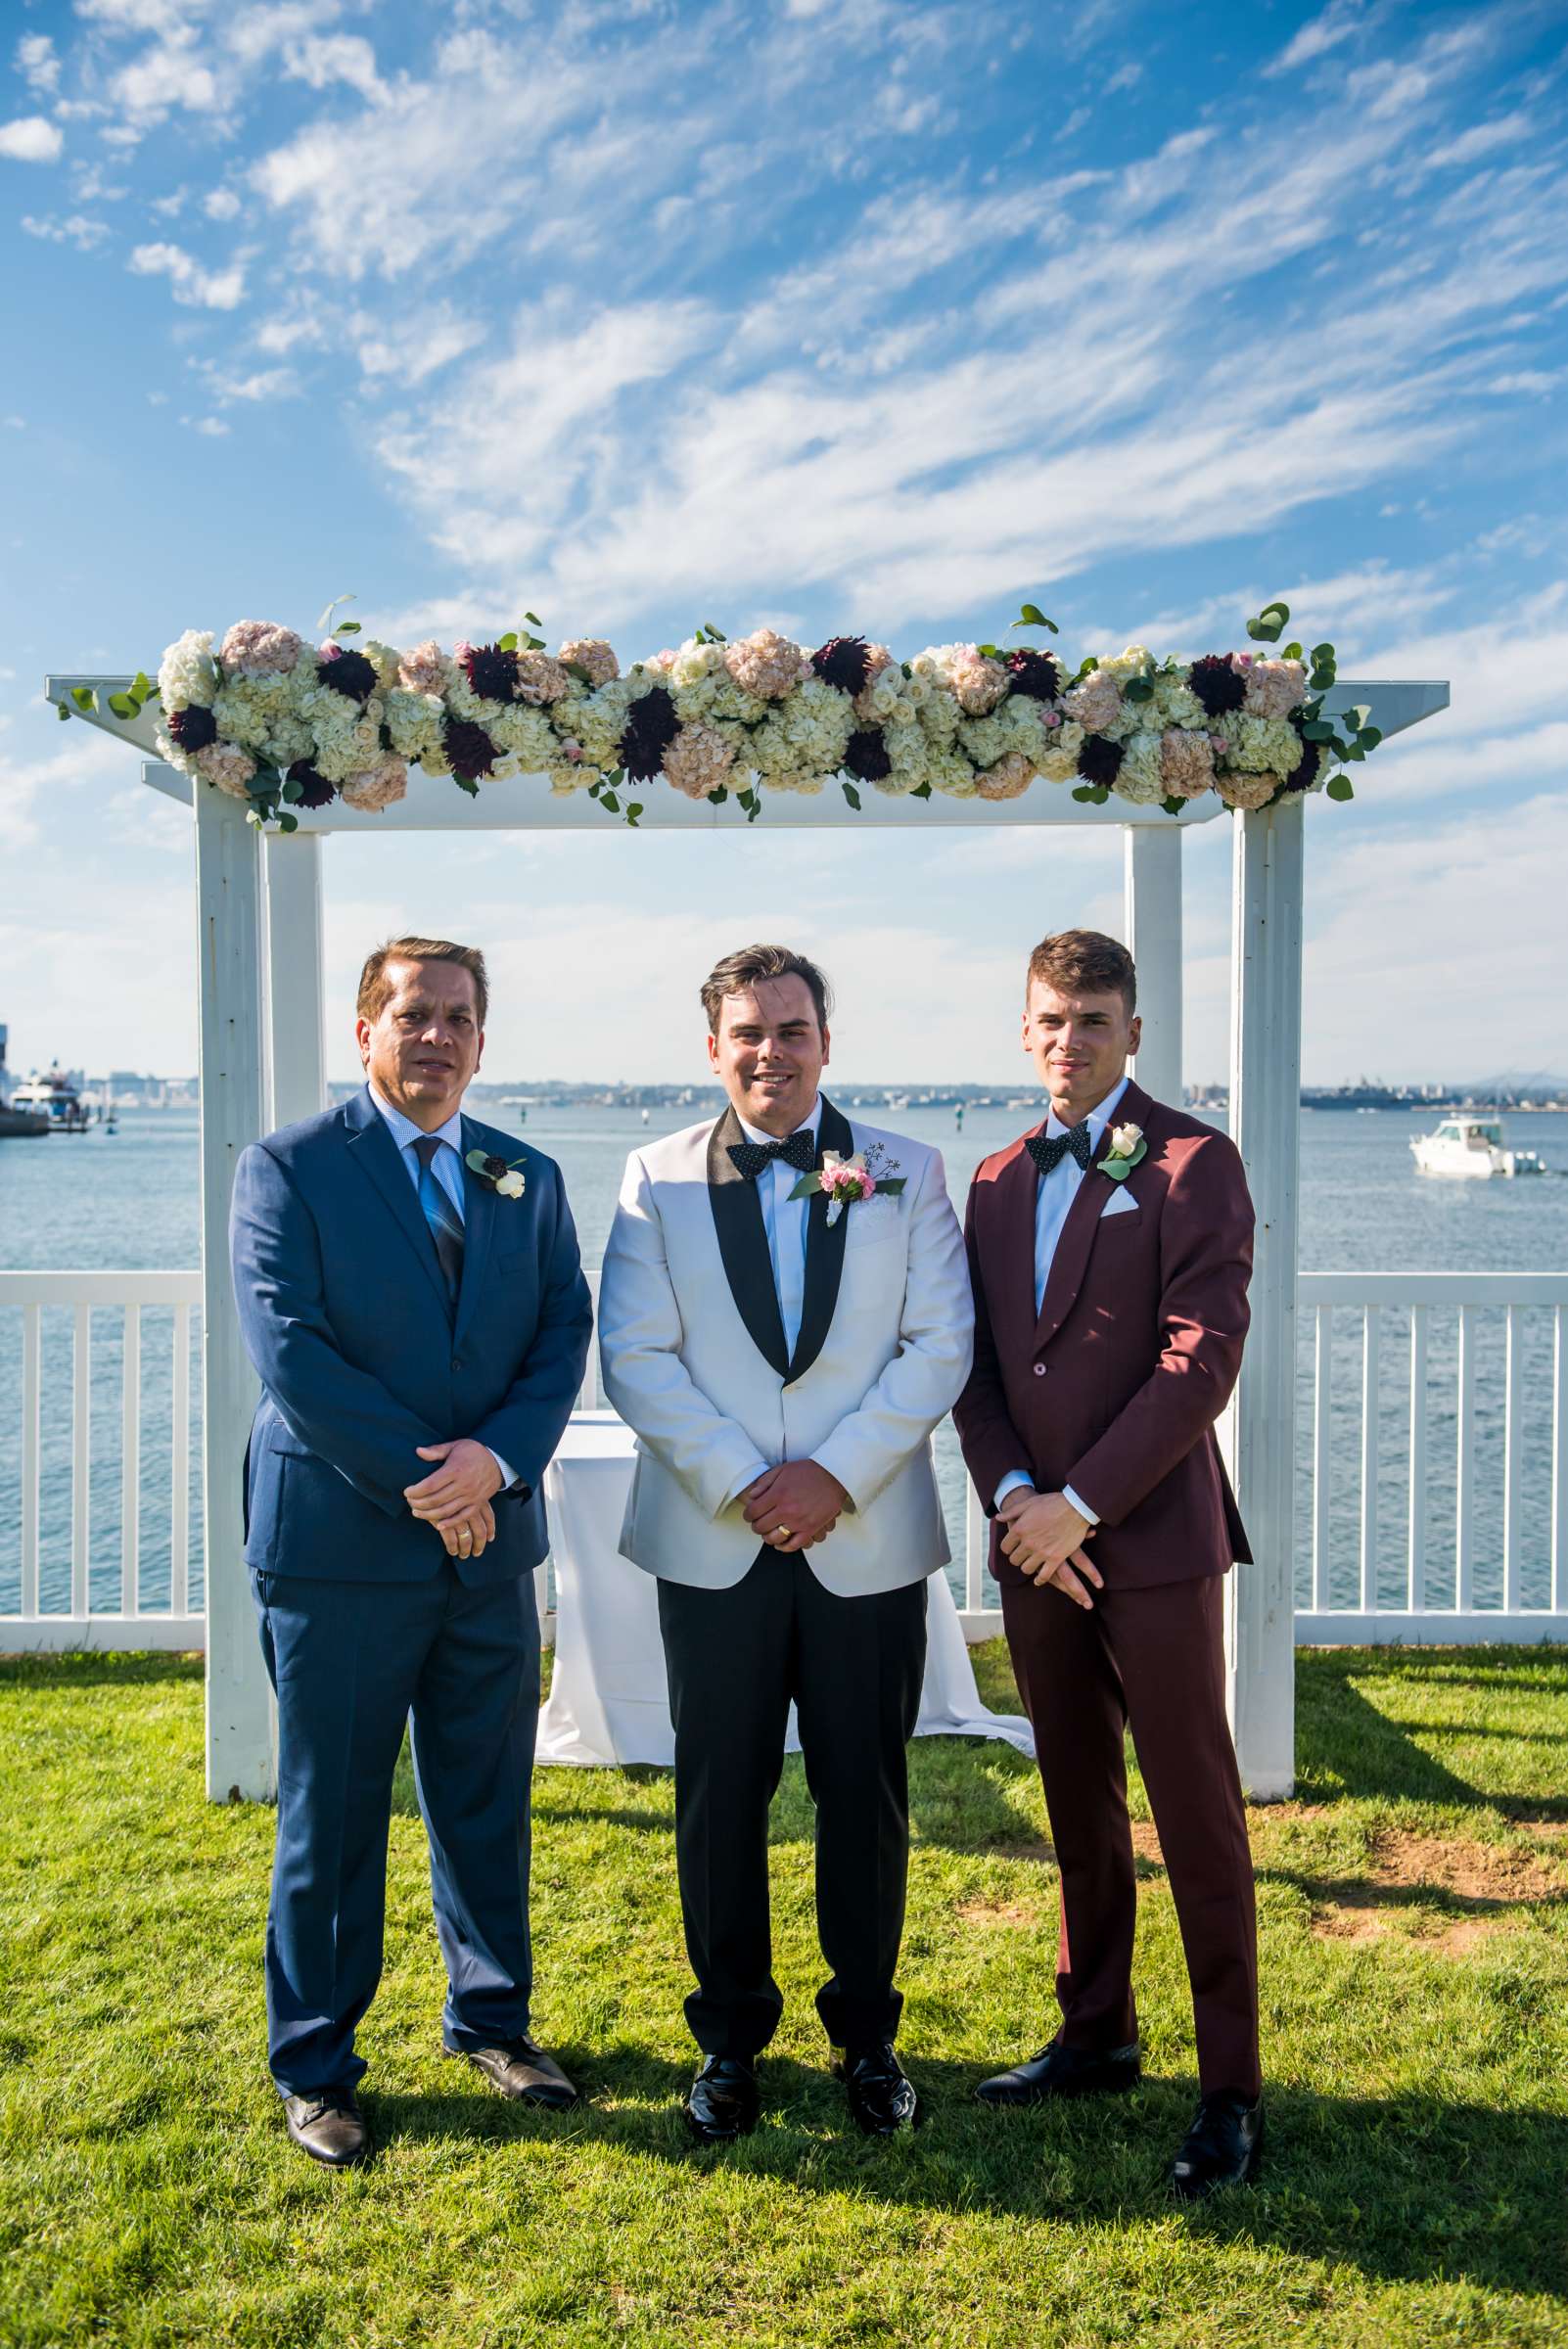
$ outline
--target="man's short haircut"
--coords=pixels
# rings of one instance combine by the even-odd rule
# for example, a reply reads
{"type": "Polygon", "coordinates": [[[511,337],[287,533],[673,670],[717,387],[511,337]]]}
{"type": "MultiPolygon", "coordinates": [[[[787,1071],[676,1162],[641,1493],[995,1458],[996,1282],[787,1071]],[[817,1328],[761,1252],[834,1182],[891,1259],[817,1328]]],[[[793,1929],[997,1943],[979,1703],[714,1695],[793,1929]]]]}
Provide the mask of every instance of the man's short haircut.
{"type": "Polygon", "coordinates": [[[806,983],[814,1003],[820,1032],[825,1034],[833,1005],[831,987],[824,973],[808,957],[777,944],[758,944],[738,949],[717,962],[700,989],[700,997],[713,1035],[718,1033],[724,996],[751,990],[757,984],[796,976],[806,983]]]}
{"type": "Polygon", "coordinates": [[[386,942],[372,950],[365,960],[360,977],[356,1004],[357,1016],[374,1024],[393,992],[387,966],[396,962],[449,962],[468,970],[474,983],[479,1026],[484,1028],[487,1011],[487,977],[483,950],[448,941],[406,935],[386,942]]]}
{"type": "Polygon", "coordinates": [[[1071,930],[1041,939],[1030,957],[1026,983],[1026,1003],[1030,987],[1038,980],[1061,993],[1122,993],[1130,1018],[1136,1009],[1135,964],[1126,946],[1106,934],[1087,930],[1071,930]]]}

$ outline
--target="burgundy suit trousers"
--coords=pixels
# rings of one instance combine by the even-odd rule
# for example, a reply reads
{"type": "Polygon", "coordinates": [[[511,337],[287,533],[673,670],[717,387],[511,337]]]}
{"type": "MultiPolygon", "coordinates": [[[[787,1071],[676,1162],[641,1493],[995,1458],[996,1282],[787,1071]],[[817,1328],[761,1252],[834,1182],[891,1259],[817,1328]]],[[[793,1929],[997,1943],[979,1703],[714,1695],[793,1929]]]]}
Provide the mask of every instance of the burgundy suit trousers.
{"type": "Polygon", "coordinates": [[[1223,1577],[1210,1576],[1129,1589],[1105,1589],[1087,1612],[1050,1586],[1003,1584],[1001,1609],[1015,1672],[1034,1734],[1062,1886],[1057,1986],[1064,2045],[1100,2051],[1130,2045],[1138,2035],[1131,1980],[1135,1911],[1133,1853],[1127,1801],[1124,1731],[1130,1726],[1175,1900],[1192,1993],[1201,2092],[1234,2089],[1254,2098],[1260,2092],[1254,1886],[1241,1786],[1224,1705],[1223,1577]]]}

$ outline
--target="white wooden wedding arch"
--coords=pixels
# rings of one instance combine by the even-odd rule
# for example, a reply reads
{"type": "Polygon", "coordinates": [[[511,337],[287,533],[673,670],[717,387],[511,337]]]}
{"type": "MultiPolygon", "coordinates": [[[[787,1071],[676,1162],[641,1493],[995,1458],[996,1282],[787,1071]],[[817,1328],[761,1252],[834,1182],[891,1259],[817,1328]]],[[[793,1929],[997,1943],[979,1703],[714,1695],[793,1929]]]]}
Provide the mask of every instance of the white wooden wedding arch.
{"type": "MultiPolygon", "coordinates": [[[[326,836],[396,831],[567,830],[602,827],[608,818],[584,794],[553,797],[543,776],[487,784],[476,800],[415,769],[405,801],[379,812],[358,812],[338,800],[318,813],[297,808],[298,832],[258,834],[239,801],[189,781],[154,756],[142,765],[143,783],[194,807],[199,932],[208,1793],[214,1800],[270,1798],[276,1790],[272,1709],[242,1557],[240,1470],[257,1387],[242,1344],[229,1282],[226,1221],[237,1156],[257,1135],[323,1108],[326,1096],[321,918],[321,847],[326,836]]],[[[1229,1129],[1242,1153],[1258,1217],[1250,1338],[1223,1439],[1257,1563],[1229,1580],[1228,1656],[1230,1710],[1245,1783],[1257,1800],[1288,1796],[1294,1773],[1294,1595],[1292,1588],[1304,802],[1295,799],[1233,817],[1229,1129]]],[[[1017,801],[911,800],[867,792],[857,813],[837,795],[768,794],[759,829],[1120,824],[1124,835],[1127,940],[1137,961],[1143,1028],[1135,1074],[1154,1096],[1179,1102],[1182,989],[1181,833],[1223,812],[1212,795],[1176,815],[1124,803],[1076,804],[1065,788],[1038,780],[1017,801]]],[[[1343,680],[1325,699],[1325,715],[1362,704],[1386,739],[1448,707],[1446,682],[1343,680]]],[[[145,754],[155,751],[153,710],[120,721],[107,708],[130,678],[72,674],[47,677],[45,695],[145,754]],[[81,686],[96,689],[92,711],[70,699],[81,686]]],[[[747,829],[735,802],[715,807],[656,784],[647,790],[642,829],[747,829]]]]}

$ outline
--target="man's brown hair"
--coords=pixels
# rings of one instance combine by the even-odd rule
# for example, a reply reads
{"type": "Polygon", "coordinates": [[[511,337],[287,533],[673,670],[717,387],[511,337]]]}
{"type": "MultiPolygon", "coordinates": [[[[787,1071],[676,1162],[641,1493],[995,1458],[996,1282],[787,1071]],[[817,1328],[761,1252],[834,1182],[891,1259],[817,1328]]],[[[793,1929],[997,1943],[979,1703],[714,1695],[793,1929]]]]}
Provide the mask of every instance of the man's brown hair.
{"type": "Polygon", "coordinates": [[[760,983],[797,976],[806,983],[815,1006],[820,1033],[825,1034],[832,1007],[832,990],[824,972],[807,957],[782,945],[761,944],[745,946],[719,960],[700,989],[700,996],[712,1034],[718,1034],[723,997],[748,990],[760,983]]]}
{"type": "Polygon", "coordinates": [[[405,936],[385,942],[367,956],[361,972],[356,1002],[357,1016],[374,1024],[393,991],[386,971],[389,963],[444,961],[466,968],[474,981],[479,1028],[484,1028],[487,1011],[487,977],[483,950],[443,940],[405,936]]]}
{"type": "Polygon", "coordinates": [[[1062,993],[1122,993],[1130,1018],[1137,1006],[1134,961],[1126,946],[1106,934],[1087,930],[1072,930],[1046,937],[1033,949],[1028,968],[1025,995],[1037,979],[1062,993]]]}

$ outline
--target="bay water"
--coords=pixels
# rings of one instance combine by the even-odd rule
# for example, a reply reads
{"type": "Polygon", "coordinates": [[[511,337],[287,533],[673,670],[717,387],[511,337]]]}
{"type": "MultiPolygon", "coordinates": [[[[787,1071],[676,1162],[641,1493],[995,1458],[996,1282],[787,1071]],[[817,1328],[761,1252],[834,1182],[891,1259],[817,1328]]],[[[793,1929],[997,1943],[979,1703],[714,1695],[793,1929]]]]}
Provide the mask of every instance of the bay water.
{"type": "MultiPolygon", "coordinates": [[[[1304,1270],[1564,1271],[1568,1260],[1568,1115],[1510,1113],[1505,1139],[1539,1151],[1553,1171],[1541,1178],[1469,1182],[1434,1179],[1416,1173],[1408,1140],[1437,1122],[1426,1112],[1306,1112],[1301,1127],[1301,1261],[1304,1270]]],[[[195,1267],[199,1262],[199,1137],[196,1112],[126,1110],[116,1130],[0,1142],[0,1269],[195,1267]]],[[[588,1267],[599,1264],[628,1149],[691,1119],[691,1112],[585,1107],[531,1111],[518,1130],[562,1165],[588,1267]]],[[[121,1558],[121,1316],[115,1311],[93,1315],[89,1551],[92,1605],[117,1608],[121,1558]]],[[[173,1312],[143,1309],[139,1532],[143,1604],[168,1601],[173,1312]]],[[[45,1609],[69,1604],[71,1535],[71,1312],[49,1307],[44,1318],[40,1592],[45,1609]]],[[[1526,1605],[1545,1604],[1549,1578],[1551,1315],[1534,1312],[1520,1317],[1521,1533],[1526,1605]]],[[[1489,1310],[1476,1316],[1475,1588],[1479,1604],[1500,1599],[1503,1441],[1503,1314],[1489,1310]]],[[[1430,1604],[1453,1603],[1456,1317],[1433,1312],[1430,1336],[1427,1477],[1414,1501],[1428,1522],[1430,1604]]],[[[1384,1315],[1377,1583],[1384,1604],[1399,1604],[1409,1506],[1407,1316],[1384,1315]]],[[[1355,1594],[1360,1491],[1360,1315],[1335,1316],[1330,1598],[1341,1605],[1355,1594]]],[[[952,1109],[864,1107],[858,1114],[940,1147],[958,1210],[979,1160],[1036,1122],[1028,1111],[971,1107],[958,1131],[952,1109]]],[[[20,1605],[22,1315],[0,1310],[0,1615],[20,1605]]],[[[1312,1328],[1303,1314],[1298,1388],[1297,1603],[1310,1596],[1312,1328]]],[[[939,1475],[954,1556],[949,1578],[962,1597],[963,1475],[950,1423],[936,1436],[939,1475]]],[[[199,1498],[200,1386],[192,1349],[193,1497],[199,1498]]],[[[203,1589],[199,1506],[192,1518],[192,1602],[203,1589]]],[[[477,1105],[492,1124],[510,1114],[477,1105]]],[[[853,1110],[853,1086],[835,1096],[853,1110]]]]}

